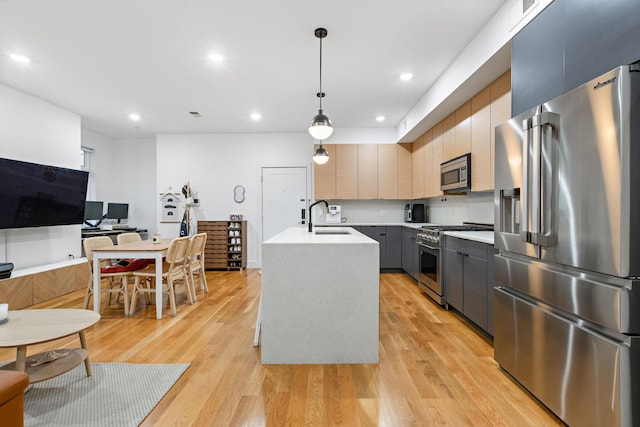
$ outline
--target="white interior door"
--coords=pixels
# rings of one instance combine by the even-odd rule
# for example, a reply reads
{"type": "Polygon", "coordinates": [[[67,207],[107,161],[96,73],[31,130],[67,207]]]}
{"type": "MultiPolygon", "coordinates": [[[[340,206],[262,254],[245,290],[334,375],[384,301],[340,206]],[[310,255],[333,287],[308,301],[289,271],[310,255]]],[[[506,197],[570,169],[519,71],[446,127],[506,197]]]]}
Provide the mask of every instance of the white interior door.
{"type": "Polygon", "coordinates": [[[301,212],[305,210],[307,205],[307,167],[263,167],[262,172],[262,241],[266,240],[289,227],[299,225],[301,220],[301,212]]]}

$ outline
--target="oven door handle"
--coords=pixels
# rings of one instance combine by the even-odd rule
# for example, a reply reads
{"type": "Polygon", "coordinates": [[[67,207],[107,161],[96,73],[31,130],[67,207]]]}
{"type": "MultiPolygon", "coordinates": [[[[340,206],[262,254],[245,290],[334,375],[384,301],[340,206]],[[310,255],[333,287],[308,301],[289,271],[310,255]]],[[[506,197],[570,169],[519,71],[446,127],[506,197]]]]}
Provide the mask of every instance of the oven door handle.
{"type": "Polygon", "coordinates": [[[440,248],[436,246],[437,247],[430,246],[426,244],[418,242],[416,242],[419,247],[433,251],[439,251],[440,248]]]}

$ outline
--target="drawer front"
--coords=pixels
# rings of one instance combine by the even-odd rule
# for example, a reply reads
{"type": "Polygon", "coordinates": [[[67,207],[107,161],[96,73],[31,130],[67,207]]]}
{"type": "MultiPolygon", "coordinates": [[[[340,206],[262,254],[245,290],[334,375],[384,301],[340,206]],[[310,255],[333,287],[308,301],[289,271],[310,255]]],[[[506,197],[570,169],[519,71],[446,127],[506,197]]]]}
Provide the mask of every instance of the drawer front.
{"type": "Polygon", "coordinates": [[[487,244],[470,240],[462,239],[450,236],[446,236],[445,243],[445,247],[452,250],[472,256],[483,259],[487,260],[487,244]]]}

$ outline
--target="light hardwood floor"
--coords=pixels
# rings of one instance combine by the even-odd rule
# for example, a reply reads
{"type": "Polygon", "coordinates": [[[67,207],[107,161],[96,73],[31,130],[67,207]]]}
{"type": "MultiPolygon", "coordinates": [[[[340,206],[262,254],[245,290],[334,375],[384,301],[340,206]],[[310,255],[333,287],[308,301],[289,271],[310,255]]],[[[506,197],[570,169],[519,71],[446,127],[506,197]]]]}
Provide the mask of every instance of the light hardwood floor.
{"type": "MultiPolygon", "coordinates": [[[[91,361],[98,362],[141,363],[191,363],[190,367],[145,420],[142,426],[304,426],[546,426],[563,424],[506,375],[494,361],[491,343],[471,328],[455,313],[442,309],[422,295],[409,277],[402,274],[381,274],[380,311],[380,363],[359,365],[261,365],[259,349],[252,346],[260,288],[258,269],[241,272],[207,272],[209,295],[198,294],[197,303],[189,306],[184,295],[178,293],[178,317],[171,318],[167,308],[162,321],[155,320],[154,306],[141,307],[133,317],[123,318],[121,304],[103,308],[102,319],[86,332],[91,361]]],[[[84,291],[79,291],[30,308],[81,308],[84,291]]],[[[28,348],[28,355],[55,348],[79,346],[76,336],[28,348]]],[[[15,350],[0,349],[0,360],[15,359],[15,350]]]]}

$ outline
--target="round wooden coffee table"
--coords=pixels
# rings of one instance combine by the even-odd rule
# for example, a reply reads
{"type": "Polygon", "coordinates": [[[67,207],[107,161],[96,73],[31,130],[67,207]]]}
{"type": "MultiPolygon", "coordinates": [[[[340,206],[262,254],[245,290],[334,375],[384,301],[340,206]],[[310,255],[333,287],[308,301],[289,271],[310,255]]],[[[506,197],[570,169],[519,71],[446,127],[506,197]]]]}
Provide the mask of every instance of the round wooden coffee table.
{"type": "Polygon", "coordinates": [[[84,330],[94,324],[100,319],[100,315],[94,311],[79,309],[29,309],[8,312],[9,321],[0,325],[0,348],[16,347],[16,361],[0,367],[4,370],[19,370],[27,373],[31,383],[43,381],[64,373],[84,362],[88,377],[92,375],[84,330]],[[37,354],[27,357],[26,352],[27,346],[51,341],[69,336],[79,333],[81,348],[65,348],[37,354]],[[31,365],[44,362],[36,366],[31,365]],[[45,360],[56,359],[51,361],[45,360]]]}

